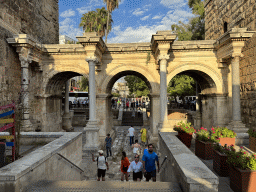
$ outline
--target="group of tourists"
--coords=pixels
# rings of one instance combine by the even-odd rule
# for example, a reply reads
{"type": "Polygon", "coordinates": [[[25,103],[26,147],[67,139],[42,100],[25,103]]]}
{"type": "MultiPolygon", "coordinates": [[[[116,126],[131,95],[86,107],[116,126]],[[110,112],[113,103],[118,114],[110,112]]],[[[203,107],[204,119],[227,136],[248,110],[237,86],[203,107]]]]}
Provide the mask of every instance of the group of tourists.
{"type": "Polygon", "coordinates": [[[137,100],[135,101],[136,100],[132,100],[126,99],[128,100],[116,99],[112,99],[111,102],[111,107],[114,108],[120,108],[122,106],[127,109],[131,108],[132,109],[138,109],[139,107],[146,108],[148,106],[149,102],[149,101],[141,101],[137,100]]]}
{"type": "MultiPolygon", "coordinates": [[[[131,172],[133,175],[133,181],[141,181],[144,176],[148,182],[151,178],[155,183],[156,179],[156,172],[160,171],[158,155],[153,151],[153,145],[149,143],[143,152],[142,161],[140,161],[140,155],[142,155],[141,149],[141,145],[139,144],[137,138],[134,143],[135,130],[131,125],[128,130],[128,134],[130,138],[130,146],[133,152],[134,160],[130,163],[125,151],[122,152],[121,165],[119,171],[121,171],[121,181],[125,181],[124,180],[128,181],[131,172]],[[155,163],[157,163],[158,168],[156,171],[156,167],[155,163]]],[[[92,160],[97,162],[97,166],[98,168],[97,173],[98,179],[96,180],[101,181],[99,180],[105,181],[105,174],[109,167],[107,157],[112,156],[111,147],[112,143],[112,139],[108,133],[105,139],[107,156],[105,158],[103,155],[103,150],[98,151],[99,155],[96,159],[92,153],[92,160]]],[[[142,144],[145,145],[146,143],[146,137],[147,131],[144,127],[140,131],[142,144]]]]}
{"type": "Polygon", "coordinates": [[[72,104],[72,101],[69,101],[69,108],[74,108],[74,107],[78,108],[82,107],[85,108],[89,106],[89,100],[83,99],[85,100],[74,100],[72,104]]]}

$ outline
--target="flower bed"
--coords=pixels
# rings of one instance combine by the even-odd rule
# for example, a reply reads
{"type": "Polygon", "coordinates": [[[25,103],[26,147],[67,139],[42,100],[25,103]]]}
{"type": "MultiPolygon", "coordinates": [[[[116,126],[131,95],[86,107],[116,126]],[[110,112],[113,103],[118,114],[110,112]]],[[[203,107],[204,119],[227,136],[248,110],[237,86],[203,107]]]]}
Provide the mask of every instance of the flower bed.
{"type": "Polygon", "coordinates": [[[195,155],[205,160],[208,160],[213,159],[213,146],[212,148],[213,143],[211,142],[205,142],[197,140],[196,139],[195,146],[195,155]]]}
{"type": "Polygon", "coordinates": [[[225,127],[212,127],[211,130],[211,140],[217,143],[220,143],[223,147],[226,143],[228,146],[235,145],[235,141],[236,133],[234,131],[230,130],[225,127]]]}
{"type": "Polygon", "coordinates": [[[256,130],[255,130],[251,128],[246,132],[249,134],[249,147],[252,151],[256,152],[256,130]]]}
{"type": "Polygon", "coordinates": [[[230,176],[229,175],[229,165],[227,164],[227,160],[228,156],[225,154],[218,152],[220,151],[214,150],[213,151],[213,168],[219,176],[224,177],[230,176]]]}
{"type": "Polygon", "coordinates": [[[178,132],[177,138],[178,137],[189,149],[191,145],[192,135],[195,131],[194,127],[190,125],[192,124],[190,123],[185,123],[181,121],[181,122],[177,123],[179,124],[174,126],[174,130],[178,132]]]}

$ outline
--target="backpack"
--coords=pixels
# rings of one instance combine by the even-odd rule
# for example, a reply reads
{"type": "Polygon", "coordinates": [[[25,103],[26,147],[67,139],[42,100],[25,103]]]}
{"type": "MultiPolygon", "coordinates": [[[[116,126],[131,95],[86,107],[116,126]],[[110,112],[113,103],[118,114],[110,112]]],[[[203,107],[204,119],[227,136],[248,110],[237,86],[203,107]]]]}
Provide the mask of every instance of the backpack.
{"type": "MultiPolygon", "coordinates": [[[[98,156],[97,158],[97,167],[98,165],[98,156]]],[[[105,157],[105,164],[106,162],[106,158],[108,157],[105,157]]]]}

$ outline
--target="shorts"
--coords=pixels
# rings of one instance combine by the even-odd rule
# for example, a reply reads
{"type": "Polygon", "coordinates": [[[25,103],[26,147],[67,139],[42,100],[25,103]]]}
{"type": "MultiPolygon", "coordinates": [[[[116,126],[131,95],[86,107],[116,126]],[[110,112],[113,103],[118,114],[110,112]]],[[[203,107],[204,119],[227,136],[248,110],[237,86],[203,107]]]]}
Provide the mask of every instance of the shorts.
{"type": "Polygon", "coordinates": [[[150,172],[146,172],[144,176],[145,176],[146,180],[150,180],[152,177],[156,177],[156,170],[154,170],[150,172]]]}
{"type": "Polygon", "coordinates": [[[102,170],[104,169],[98,169],[98,177],[105,177],[106,169],[102,170]]]}
{"type": "Polygon", "coordinates": [[[141,181],[142,177],[142,171],[135,173],[134,171],[133,174],[133,180],[136,181],[137,181],[137,179],[138,177],[141,181]]]}

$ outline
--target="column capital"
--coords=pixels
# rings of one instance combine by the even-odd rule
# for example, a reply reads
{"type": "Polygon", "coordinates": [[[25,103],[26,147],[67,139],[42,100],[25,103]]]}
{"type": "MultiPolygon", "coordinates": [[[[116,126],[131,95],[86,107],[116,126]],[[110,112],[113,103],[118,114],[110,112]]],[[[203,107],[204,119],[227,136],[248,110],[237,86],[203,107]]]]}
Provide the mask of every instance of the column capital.
{"type": "Polygon", "coordinates": [[[170,55],[160,55],[157,57],[157,61],[164,60],[168,60],[170,57],[170,55]]]}
{"type": "Polygon", "coordinates": [[[33,54],[31,50],[31,49],[22,48],[20,52],[19,53],[19,59],[21,62],[21,67],[28,67],[29,65],[29,63],[31,63],[33,58],[33,54]]]}
{"type": "Polygon", "coordinates": [[[91,61],[95,63],[95,64],[98,63],[99,63],[99,61],[97,57],[87,57],[86,60],[88,63],[91,61]]]}
{"type": "Polygon", "coordinates": [[[245,56],[241,53],[233,53],[231,56],[231,58],[243,57],[245,56]]]}

